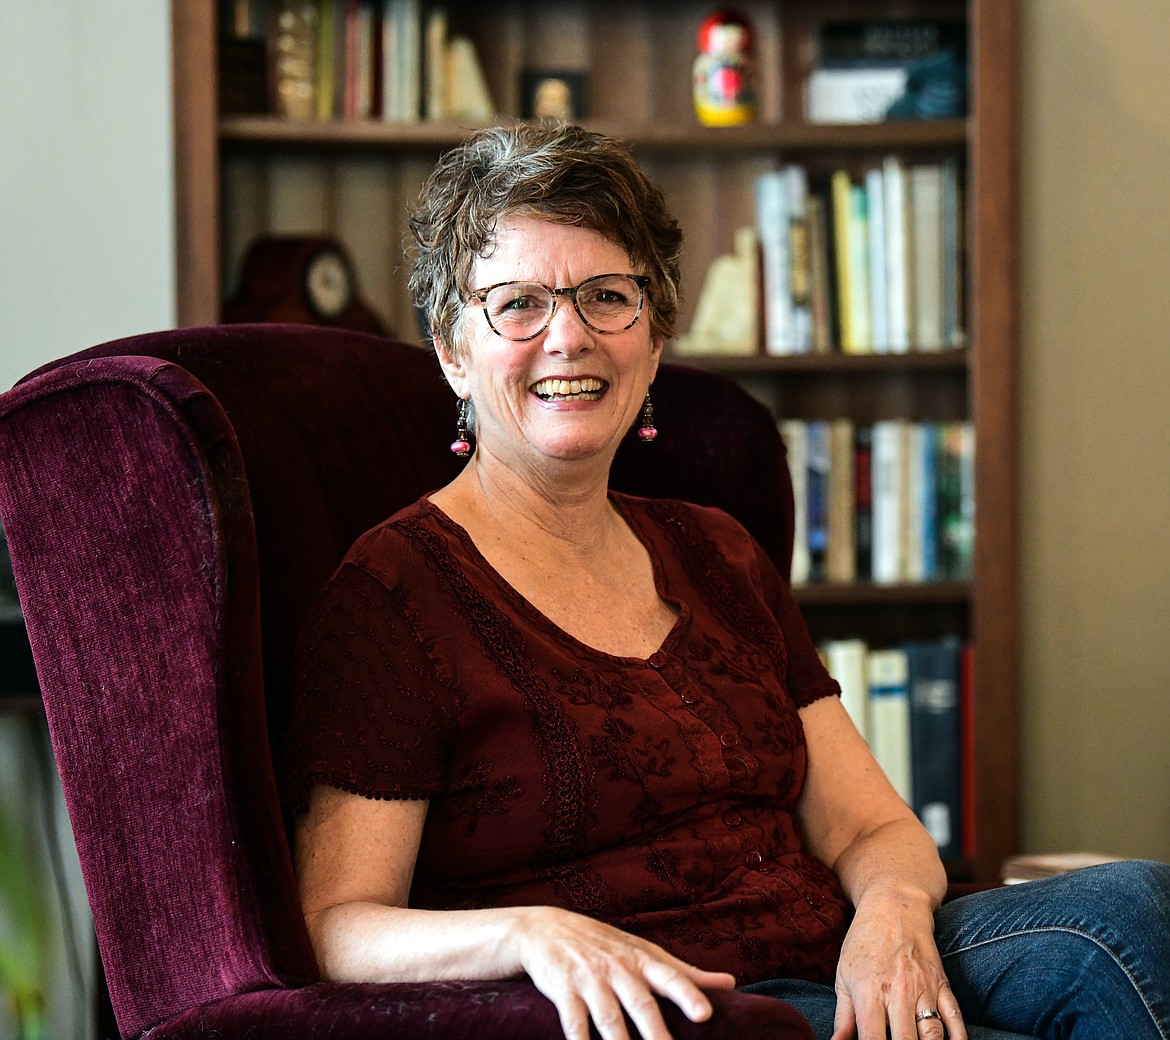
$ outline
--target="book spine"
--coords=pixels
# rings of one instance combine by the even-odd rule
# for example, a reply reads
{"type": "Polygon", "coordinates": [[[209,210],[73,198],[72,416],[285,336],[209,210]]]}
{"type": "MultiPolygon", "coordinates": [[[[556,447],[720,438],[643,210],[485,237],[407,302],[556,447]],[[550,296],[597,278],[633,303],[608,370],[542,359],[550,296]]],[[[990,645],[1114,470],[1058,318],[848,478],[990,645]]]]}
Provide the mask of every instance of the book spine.
{"type": "Polygon", "coordinates": [[[867,729],[874,758],[900,796],[910,805],[913,800],[910,737],[910,708],[907,654],[903,648],[889,648],[870,651],[867,661],[868,709],[867,714],[867,729]]]}
{"type": "Polygon", "coordinates": [[[960,642],[957,638],[948,637],[937,640],[908,642],[905,647],[909,691],[912,807],[939,848],[940,855],[945,859],[957,857],[961,850],[960,642]]]}
{"type": "Polygon", "coordinates": [[[856,576],[855,540],[854,536],[855,516],[854,443],[854,426],[850,419],[836,419],[829,423],[828,536],[826,555],[826,580],[844,583],[855,581],[856,576]]]}
{"type": "Polygon", "coordinates": [[[794,504],[794,537],[790,581],[792,585],[806,584],[810,579],[811,570],[808,537],[808,510],[807,447],[806,424],[799,420],[785,420],[780,423],[781,436],[786,448],[788,467],[792,484],[794,504]]]}
{"type": "Polygon", "coordinates": [[[854,536],[855,550],[855,572],[857,580],[868,581],[873,579],[873,496],[872,473],[873,458],[872,445],[873,430],[869,424],[856,426],[854,450],[855,510],[854,536]]]}
{"type": "Polygon", "coordinates": [[[809,552],[809,581],[823,581],[826,575],[828,536],[829,479],[831,460],[828,422],[818,420],[807,422],[806,429],[807,516],[807,537],[809,552]]]}
{"type": "Polygon", "coordinates": [[[755,215],[762,259],[763,310],[764,324],[764,348],[767,355],[780,356],[796,353],[791,289],[792,277],[788,228],[790,218],[786,175],[778,169],[762,173],[755,182],[755,215]]]}
{"type": "Polygon", "coordinates": [[[875,168],[866,172],[864,185],[866,196],[868,272],[869,279],[870,337],[871,346],[875,353],[890,353],[890,339],[888,306],[889,300],[887,261],[887,243],[888,235],[885,223],[885,195],[883,170],[875,168]]]}
{"type": "Polygon", "coordinates": [[[942,270],[943,266],[941,188],[941,168],[936,164],[923,164],[910,167],[910,184],[913,235],[914,289],[914,345],[920,350],[937,351],[943,346],[942,270]]]}

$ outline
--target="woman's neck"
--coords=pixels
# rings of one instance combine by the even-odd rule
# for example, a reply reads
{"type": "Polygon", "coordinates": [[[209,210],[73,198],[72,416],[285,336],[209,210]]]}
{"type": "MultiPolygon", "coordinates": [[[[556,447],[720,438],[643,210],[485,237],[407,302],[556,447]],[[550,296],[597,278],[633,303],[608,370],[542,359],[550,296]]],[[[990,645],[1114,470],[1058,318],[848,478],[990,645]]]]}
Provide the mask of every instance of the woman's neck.
{"type": "Polygon", "coordinates": [[[522,474],[496,460],[476,454],[457,478],[445,488],[431,496],[432,501],[474,535],[491,531],[495,536],[521,545],[527,540],[553,541],[587,554],[599,548],[613,532],[614,513],[608,498],[608,468],[570,464],[531,474],[522,474]]]}

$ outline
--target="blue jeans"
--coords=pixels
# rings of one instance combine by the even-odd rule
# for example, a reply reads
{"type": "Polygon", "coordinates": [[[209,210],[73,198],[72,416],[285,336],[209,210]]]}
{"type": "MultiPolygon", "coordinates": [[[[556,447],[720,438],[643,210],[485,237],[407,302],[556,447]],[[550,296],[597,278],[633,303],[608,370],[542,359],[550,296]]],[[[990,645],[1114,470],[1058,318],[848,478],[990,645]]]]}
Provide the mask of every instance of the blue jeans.
{"type": "MultiPolygon", "coordinates": [[[[1019,885],[976,893],[946,904],[936,914],[936,939],[950,983],[961,1007],[971,1040],[1020,1036],[1057,1040],[1170,1040],[1170,864],[1148,861],[1124,861],[1019,885]]],[[[806,1016],[819,1040],[830,1040],[836,998],[831,986],[792,980],[772,980],[745,986],[745,990],[786,999],[806,1016]]]]}

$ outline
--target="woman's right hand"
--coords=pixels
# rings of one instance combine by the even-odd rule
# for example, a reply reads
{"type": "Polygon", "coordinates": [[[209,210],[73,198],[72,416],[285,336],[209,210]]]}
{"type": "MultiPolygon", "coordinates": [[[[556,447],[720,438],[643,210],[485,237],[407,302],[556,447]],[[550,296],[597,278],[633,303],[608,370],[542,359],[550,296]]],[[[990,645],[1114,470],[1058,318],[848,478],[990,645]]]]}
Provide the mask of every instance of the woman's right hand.
{"type": "Polygon", "coordinates": [[[625,1015],[629,1016],[642,1040],[669,1040],[670,1036],[655,996],[671,999],[692,1022],[706,1021],[713,1009],[703,989],[734,989],[735,981],[731,974],[701,970],[676,958],[658,946],[593,919],[553,907],[519,908],[515,938],[519,963],[539,990],[555,1004],[566,1040],[588,1040],[590,1020],[604,1040],[634,1040],[626,1026],[625,1015]]]}

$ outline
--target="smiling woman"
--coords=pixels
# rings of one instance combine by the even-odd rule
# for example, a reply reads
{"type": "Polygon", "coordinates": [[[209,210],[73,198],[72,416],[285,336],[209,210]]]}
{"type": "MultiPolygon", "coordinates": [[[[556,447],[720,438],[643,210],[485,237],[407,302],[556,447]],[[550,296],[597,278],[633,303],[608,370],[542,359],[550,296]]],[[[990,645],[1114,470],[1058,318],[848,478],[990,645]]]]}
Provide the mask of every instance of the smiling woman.
{"type": "Polygon", "coordinates": [[[621,145],[577,127],[545,123],[477,132],[435,166],[412,218],[414,300],[426,314],[446,381],[476,419],[474,451],[461,422],[454,447],[468,462],[456,478],[360,537],[322,594],[301,638],[299,694],[287,743],[287,798],[297,817],[297,863],[306,922],[325,976],[372,981],[528,977],[556,1005],[566,1038],[668,1040],[662,1001],[700,1022],[714,1013],[709,992],[742,984],[797,1004],[819,1037],[978,1040],[1004,1035],[965,1025],[964,1015],[1024,1032],[1075,1038],[1165,1036],[1166,994],[1156,981],[1170,953],[1170,869],[1138,864],[1040,895],[988,893],[939,907],[947,882],[934,842],[887,781],[839,701],[784,578],[745,529],[720,510],[609,491],[614,454],[642,416],[638,437],[653,442],[652,387],[665,341],[676,327],[680,233],[661,196],[621,145]],[[1131,988],[1103,969],[1119,901],[1142,923],[1116,945],[1131,988]],[[1077,955],[1061,944],[1073,917],[1102,943],[1077,955]],[[1073,964],[1041,982],[1014,964],[1073,964]]]}

